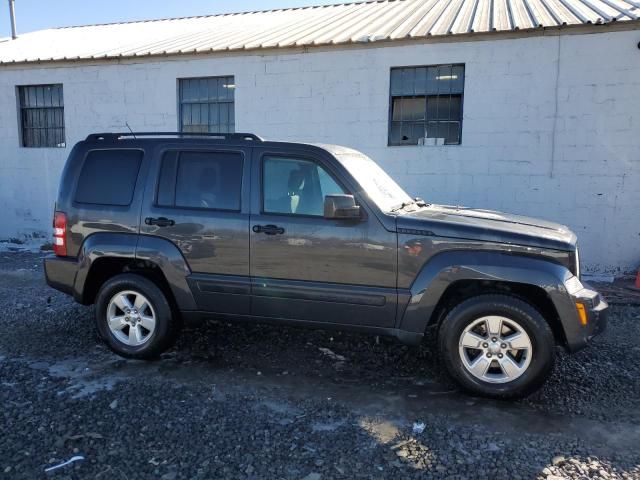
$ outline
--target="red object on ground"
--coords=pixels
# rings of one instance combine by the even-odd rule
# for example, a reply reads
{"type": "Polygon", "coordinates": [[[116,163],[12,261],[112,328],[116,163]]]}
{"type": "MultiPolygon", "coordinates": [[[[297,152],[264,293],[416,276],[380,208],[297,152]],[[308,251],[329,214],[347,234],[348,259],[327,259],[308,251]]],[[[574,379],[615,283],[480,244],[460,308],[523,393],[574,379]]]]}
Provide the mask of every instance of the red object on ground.
{"type": "Polygon", "coordinates": [[[635,287],[639,289],[640,289],[640,270],[639,270],[636,277],[635,283],[635,287]]]}

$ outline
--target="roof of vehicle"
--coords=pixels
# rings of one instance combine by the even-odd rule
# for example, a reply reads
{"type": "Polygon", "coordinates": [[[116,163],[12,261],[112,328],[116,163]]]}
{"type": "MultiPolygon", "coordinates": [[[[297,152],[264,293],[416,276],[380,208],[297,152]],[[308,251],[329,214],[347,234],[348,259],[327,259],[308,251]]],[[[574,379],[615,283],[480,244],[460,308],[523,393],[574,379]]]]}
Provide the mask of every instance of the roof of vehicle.
{"type": "Polygon", "coordinates": [[[333,144],[317,143],[310,143],[306,144],[317,147],[327,151],[335,156],[346,155],[363,155],[362,152],[352,148],[340,145],[333,144]]]}
{"type": "Polygon", "coordinates": [[[640,17],[640,4],[635,0],[377,0],[314,6],[178,18],[47,29],[19,35],[17,39],[0,43],[0,64],[109,59],[221,52],[369,43],[444,36],[501,32],[524,32],[569,26],[598,25],[623,22],[637,22],[640,17]]]}
{"type": "Polygon", "coordinates": [[[322,149],[334,155],[353,154],[361,154],[357,150],[339,145],[310,142],[298,142],[266,140],[253,133],[203,133],[181,132],[111,132],[107,133],[94,133],[87,136],[84,142],[95,143],[108,148],[117,145],[125,145],[129,143],[151,142],[156,143],[160,142],[205,144],[209,143],[230,145],[269,146],[278,145],[303,146],[322,149]]]}

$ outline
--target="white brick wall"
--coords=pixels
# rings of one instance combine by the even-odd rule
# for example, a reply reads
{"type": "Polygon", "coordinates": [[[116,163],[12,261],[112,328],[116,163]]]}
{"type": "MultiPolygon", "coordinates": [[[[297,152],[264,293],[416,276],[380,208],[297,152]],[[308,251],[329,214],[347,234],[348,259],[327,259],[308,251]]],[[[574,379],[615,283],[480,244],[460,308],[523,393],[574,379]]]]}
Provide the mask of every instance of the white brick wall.
{"type": "Polygon", "coordinates": [[[60,171],[71,146],[92,131],[126,130],[125,121],[138,130],[175,130],[177,126],[177,78],[220,75],[236,76],[236,128],[273,139],[328,142],[352,146],[372,156],[411,193],[437,203],[461,204],[538,216],[570,225],[579,236],[585,265],[595,272],[632,271],[640,263],[640,50],[640,31],[590,34],[336,50],[301,53],[206,57],[104,64],[0,68],[0,209],[3,213],[0,238],[48,232],[60,171]],[[438,147],[387,147],[390,66],[464,63],[466,67],[462,145],[438,147]],[[19,147],[15,85],[63,82],[68,147],[64,149],[28,149],[19,147]]]}

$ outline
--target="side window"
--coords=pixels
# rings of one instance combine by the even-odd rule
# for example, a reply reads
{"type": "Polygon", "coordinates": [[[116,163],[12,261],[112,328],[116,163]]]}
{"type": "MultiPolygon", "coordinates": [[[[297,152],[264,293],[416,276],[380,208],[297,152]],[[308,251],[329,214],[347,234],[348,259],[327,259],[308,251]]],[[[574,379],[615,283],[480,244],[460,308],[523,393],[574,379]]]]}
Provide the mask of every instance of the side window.
{"type": "Polygon", "coordinates": [[[158,206],[240,211],[240,206],[243,162],[242,155],[237,152],[168,151],[163,158],[158,188],[157,201],[158,206]]]}
{"type": "Polygon", "coordinates": [[[263,160],[263,212],[268,213],[293,214],[301,215],[324,216],[324,199],[326,195],[346,193],[324,169],[314,162],[305,160],[282,157],[266,156],[263,160]]]}
{"type": "Polygon", "coordinates": [[[143,152],[138,150],[117,150],[97,150],[89,152],[82,167],[79,177],[74,200],[79,203],[103,205],[124,206],[130,205],[133,197],[136,182],[142,159],[143,152]]]}

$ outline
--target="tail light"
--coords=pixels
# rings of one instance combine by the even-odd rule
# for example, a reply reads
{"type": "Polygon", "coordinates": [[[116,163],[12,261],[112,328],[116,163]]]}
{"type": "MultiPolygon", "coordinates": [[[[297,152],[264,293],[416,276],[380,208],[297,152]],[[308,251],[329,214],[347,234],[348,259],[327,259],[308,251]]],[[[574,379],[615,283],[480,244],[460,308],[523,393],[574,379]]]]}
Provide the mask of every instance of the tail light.
{"type": "Polygon", "coordinates": [[[66,237],[67,229],[67,218],[65,213],[56,211],[54,215],[54,220],[53,245],[53,249],[54,253],[58,256],[67,256],[67,241],[66,237]]]}

